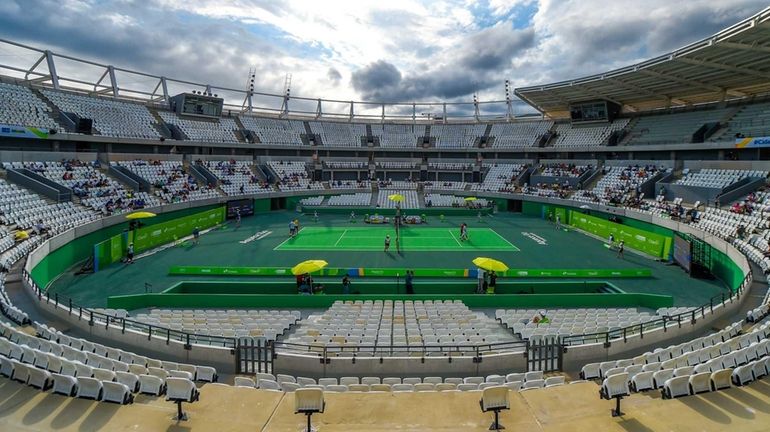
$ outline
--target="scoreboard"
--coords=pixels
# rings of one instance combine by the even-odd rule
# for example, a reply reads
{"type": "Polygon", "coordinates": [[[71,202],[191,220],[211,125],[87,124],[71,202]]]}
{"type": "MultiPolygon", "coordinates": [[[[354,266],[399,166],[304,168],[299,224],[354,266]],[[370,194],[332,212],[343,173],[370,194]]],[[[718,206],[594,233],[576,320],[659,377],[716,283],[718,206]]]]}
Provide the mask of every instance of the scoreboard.
{"type": "Polygon", "coordinates": [[[222,113],[224,99],[214,96],[209,96],[205,94],[182,93],[171,98],[172,110],[181,115],[187,115],[211,117],[220,117],[222,113]]]}
{"type": "Polygon", "coordinates": [[[604,100],[597,100],[593,101],[589,101],[570,104],[570,116],[572,123],[595,122],[611,122],[618,116],[621,110],[620,105],[604,100]]]}

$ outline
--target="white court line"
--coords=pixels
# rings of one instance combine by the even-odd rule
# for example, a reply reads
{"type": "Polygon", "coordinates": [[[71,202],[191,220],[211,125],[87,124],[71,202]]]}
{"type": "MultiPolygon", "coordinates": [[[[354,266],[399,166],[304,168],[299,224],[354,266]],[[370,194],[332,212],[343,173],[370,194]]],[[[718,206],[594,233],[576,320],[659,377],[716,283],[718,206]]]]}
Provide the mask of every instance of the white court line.
{"type": "MultiPolygon", "coordinates": [[[[287,242],[293,238],[291,237],[289,237],[286,239],[278,245],[273,249],[274,251],[277,250],[287,242]]],[[[304,228],[305,230],[305,227],[301,227],[297,233],[297,236],[304,228]]]]}
{"type": "Polygon", "coordinates": [[[451,229],[447,231],[449,232],[451,237],[457,242],[458,246],[460,246],[462,249],[463,245],[460,242],[454,235],[451,229]]]}
{"type": "Polygon", "coordinates": [[[335,248],[338,245],[341,240],[345,235],[347,233],[347,229],[343,231],[343,232],[335,243],[334,246],[335,248]]]}
{"type": "Polygon", "coordinates": [[[520,251],[520,249],[513,244],[504,237],[497,233],[496,231],[492,230],[492,232],[500,238],[517,251],[520,251]]]}

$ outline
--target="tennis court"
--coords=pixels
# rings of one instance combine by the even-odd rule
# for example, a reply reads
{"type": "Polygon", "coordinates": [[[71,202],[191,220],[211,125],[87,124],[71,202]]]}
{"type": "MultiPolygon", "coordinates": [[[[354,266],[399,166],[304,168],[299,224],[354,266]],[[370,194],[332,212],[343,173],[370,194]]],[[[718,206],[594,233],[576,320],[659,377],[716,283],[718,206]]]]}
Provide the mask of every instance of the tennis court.
{"type": "MultiPolygon", "coordinates": [[[[395,252],[395,229],[391,227],[361,227],[341,228],[319,227],[306,227],[301,229],[298,235],[279,244],[274,250],[309,250],[372,251],[381,251],[384,247],[384,241],[386,234],[391,236],[391,250],[395,252]]],[[[401,227],[401,249],[408,251],[519,251],[517,247],[490,228],[475,228],[469,230],[469,240],[461,241],[459,237],[459,229],[443,228],[401,227]]]]}

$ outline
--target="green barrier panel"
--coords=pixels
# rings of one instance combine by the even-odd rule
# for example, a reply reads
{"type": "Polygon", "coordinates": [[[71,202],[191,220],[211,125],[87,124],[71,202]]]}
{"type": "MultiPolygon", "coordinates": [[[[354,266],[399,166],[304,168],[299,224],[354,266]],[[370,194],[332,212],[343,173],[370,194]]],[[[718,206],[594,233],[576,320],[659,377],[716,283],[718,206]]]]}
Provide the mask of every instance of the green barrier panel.
{"type": "Polygon", "coordinates": [[[578,212],[572,211],[570,217],[570,225],[598,236],[607,240],[612,233],[616,242],[623,240],[627,247],[641,251],[655,257],[666,258],[670,249],[671,238],[650,232],[620,224],[614,223],[607,220],[585,214],[578,212]]]}
{"type": "Polygon", "coordinates": [[[165,244],[170,243],[180,238],[190,235],[195,227],[203,229],[222,223],[225,219],[225,206],[213,209],[163,223],[140,228],[134,231],[133,236],[134,247],[136,253],[146,250],[165,244]]]}
{"type": "Polygon", "coordinates": [[[651,269],[511,269],[503,274],[504,277],[517,278],[605,278],[609,277],[618,278],[652,277],[652,273],[651,269]]]}
{"type": "MultiPolygon", "coordinates": [[[[169,294],[210,294],[217,295],[240,294],[297,294],[296,281],[283,279],[276,281],[267,280],[247,281],[182,281],[162,292],[169,294]]],[[[621,289],[605,281],[517,281],[503,280],[498,282],[496,294],[553,294],[598,293],[602,290],[607,292],[624,293],[621,289]]],[[[416,278],[414,284],[414,291],[418,294],[442,294],[446,295],[474,293],[477,287],[475,280],[427,280],[416,278]]],[[[405,294],[404,280],[370,279],[372,280],[358,280],[351,283],[351,292],[363,294],[405,294]]],[[[315,282],[323,285],[325,294],[342,294],[341,278],[316,277],[315,282]]]]}
{"type": "MultiPolygon", "coordinates": [[[[500,276],[512,278],[626,278],[651,277],[652,273],[650,269],[511,269],[500,276]]],[[[169,275],[216,276],[291,276],[290,268],[255,267],[187,266],[172,266],[169,270],[169,275]]],[[[362,277],[389,277],[404,276],[405,269],[383,268],[374,269],[364,268],[353,269],[335,268],[327,268],[316,274],[322,276],[347,275],[362,277]]],[[[413,270],[416,277],[436,277],[461,278],[476,277],[476,269],[424,269],[418,268],[413,270]]]]}
{"type": "Polygon", "coordinates": [[[552,294],[518,295],[426,295],[422,294],[408,295],[226,295],[199,294],[136,294],[138,295],[114,296],[107,299],[107,307],[130,310],[153,307],[186,308],[328,308],[336,301],[397,300],[459,300],[469,307],[482,308],[563,308],[591,307],[601,308],[618,307],[644,307],[654,309],[673,306],[673,298],[669,296],[642,294],[552,294]]]}

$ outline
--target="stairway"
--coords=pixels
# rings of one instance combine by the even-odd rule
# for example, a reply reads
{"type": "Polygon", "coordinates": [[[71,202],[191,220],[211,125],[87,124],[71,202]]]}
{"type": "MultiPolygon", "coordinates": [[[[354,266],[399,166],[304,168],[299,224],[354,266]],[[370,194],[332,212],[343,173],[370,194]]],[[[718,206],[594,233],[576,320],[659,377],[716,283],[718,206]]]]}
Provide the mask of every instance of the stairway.
{"type": "Polygon", "coordinates": [[[728,130],[730,120],[740,111],[744,108],[741,106],[736,106],[729,110],[723,117],[718,120],[722,127],[713,134],[707,139],[707,142],[712,142],[719,141],[722,136],[728,130]]]}
{"type": "Polygon", "coordinates": [[[60,109],[47,98],[46,98],[42,92],[34,88],[30,88],[33,93],[43,102],[51,109],[50,116],[65,132],[74,132],[76,127],[73,121],[66,116],[60,109]]]}
{"type": "Polygon", "coordinates": [[[625,128],[628,132],[625,137],[622,138],[617,144],[617,146],[623,146],[627,145],[629,141],[633,138],[633,134],[632,132],[639,120],[639,119],[640,118],[636,117],[631,119],[625,128]]]}

